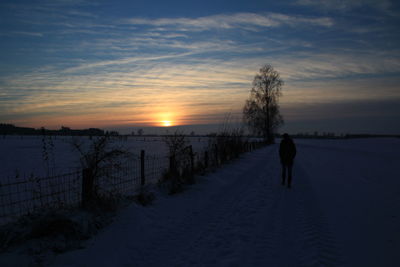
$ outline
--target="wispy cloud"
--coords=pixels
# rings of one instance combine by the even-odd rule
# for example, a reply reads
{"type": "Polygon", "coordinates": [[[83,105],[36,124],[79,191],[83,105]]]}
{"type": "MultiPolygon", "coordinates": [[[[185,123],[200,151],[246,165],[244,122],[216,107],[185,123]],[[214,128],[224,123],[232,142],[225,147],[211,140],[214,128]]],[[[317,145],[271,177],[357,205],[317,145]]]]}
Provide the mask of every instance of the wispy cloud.
{"type": "Polygon", "coordinates": [[[390,74],[400,73],[400,56],[393,56],[398,53],[393,51],[382,52],[370,51],[367,54],[366,51],[358,52],[337,52],[333,53],[314,53],[306,52],[293,54],[289,54],[273,60],[274,65],[282,69],[285,77],[289,80],[293,81],[331,79],[340,79],[352,77],[360,75],[370,75],[371,77],[390,74]]]}
{"type": "Polygon", "coordinates": [[[123,20],[122,23],[136,25],[146,25],[156,27],[176,27],[183,31],[187,31],[191,30],[202,31],[213,29],[236,29],[240,28],[245,29],[255,29],[258,27],[265,28],[269,28],[287,25],[288,26],[294,26],[309,25],[327,27],[331,27],[334,23],[333,19],[326,17],[313,17],[293,16],[275,13],[260,14],[252,13],[238,13],[229,15],[224,14],[200,17],[196,18],[161,18],[157,19],[137,18],[138,17],[123,20]],[[255,28],[248,28],[250,27],[257,27],[255,28]]]}
{"type": "Polygon", "coordinates": [[[167,55],[151,56],[142,56],[126,58],[119,59],[113,60],[100,61],[93,63],[87,63],[81,64],[78,66],[73,67],[65,69],[63,72],[67,73],[76,72],[80,72],[85,70],[97,68],[101,67],[105,67],[115,65],[123,65],[130,64],[138,62],[146,62],[151,61],[164,60],[174,58],[183,57],[191,54],[189,53],[183,53],[181,54],[171,54],[167,55]]]}
{"type": "Polygon", "coordinates": [[[26,36],[39,37],[43,37],[44,35],[43,33],[39,32],[35,32],[19,31],[13,31],[9,32],[6,32],[0,33],[0,36],[8,36],[17,35],[26,36]]]}
{"type": "Polygon", "coordinates": [[[329,10],[333,10],[346,11],[367,6],[375,9],[377,8],[386,12],[392,5],[390,0],[378,0],[380,1],[372,0],[345,0],[347,1],[339,0],[298,0],[296,3],[300,5],[307,6],[311,6],[320,9],[329,10]]]}

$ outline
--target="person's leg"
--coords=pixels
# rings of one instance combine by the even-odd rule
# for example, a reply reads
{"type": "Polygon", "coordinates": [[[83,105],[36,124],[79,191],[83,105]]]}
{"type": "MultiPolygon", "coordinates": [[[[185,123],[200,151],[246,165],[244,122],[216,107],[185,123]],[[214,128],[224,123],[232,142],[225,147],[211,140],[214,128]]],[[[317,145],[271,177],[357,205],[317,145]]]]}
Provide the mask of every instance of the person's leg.
{"type": "Polygon", "coordinates": [[[288,188],[292,187],[291,186],[292,174],[292,166],[294,165],[290,164],[287,166],[288,170],[288,188]]]}
{"type": "Polygon", "coordinates": [[[285,185],[286,171],[286,165],[284,164],[282,164],[282,185],[285,185]]]}

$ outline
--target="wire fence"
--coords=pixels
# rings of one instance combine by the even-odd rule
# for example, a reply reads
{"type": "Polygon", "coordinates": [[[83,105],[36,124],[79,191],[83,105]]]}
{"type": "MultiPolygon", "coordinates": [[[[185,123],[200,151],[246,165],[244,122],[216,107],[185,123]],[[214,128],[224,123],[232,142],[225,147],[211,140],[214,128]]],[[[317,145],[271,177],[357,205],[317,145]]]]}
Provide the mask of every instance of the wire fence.
{"type": "Polygon", "coordinates": [[[28,177],[10,178],[0,183],[0,225],[13,221],[24,215],[32,214],[48,210],[80,206],[84,204],[85,198],[89,197],[87,187],[99,195],[132,195],[137,194],[139,189],[146,184],[153,184],[165,179],[167,173],[173,169],[173,174],[179,177],[184,173],[189,171],[191,175],[211,168],[215,168],[226,161],[236,157],[241,153],[261,147],[264,143],[258,142],[247,142],[235,147],[229,148],[232,144],[228,146],[215,145],[194,153],[190,145],[182,154],[172,157],[153,155],[146,155],[144,150],[140,155],[131,156],[124,164],[117,166],[109,166],[100,169],[96,177],[88,177],[86,170],[79,170],[65,174],[47,177],[36,177],[32,175],[28,177]],[[92,178],[92,183],[87,183],[88,178],[92,178]]]}
{"type": "MultiPolygon", "coordinates": [[[[4,179],[0,184],[0,225],[13,221],[24,215],[34,214],[41,211],[72,207],[77,207],[82,204],[84,177],[84,171],[80,169],[76,171],[65,174],[46,177],[37,177],[32,175],[27,177],[21,177],[4,179]]],[[[101,169],[94,183],[94,190],[100,195],[132,195],[136,193],[141,186],[141,160],[140,156],[133,156],[121,166],[113,166],[101,169]]],[[[168,158],[157,156],[145,156],[144,161],[146,184],[154,183],[161,179],[163,174],[168,167],[168,158]]]]}
{"type": "Polygon", "coordinates": [[[143,184],[154,184],[161,180],[164,173],[168,170],[169,164],[168,157],[163,156],[147,155],[142,156],[132,156],[121,166],[109,166],[102,169],[94,184],[95,190],[98,193],[104,195],[131,195],[136,194],[143,184]]]}
{"type": "Polygon", "coordinates": [[[0,184],[0,224],[13,220],[23,215],[35,213],[36,211],[54,207],[64,208],[63,207],[78,205],[81,201],[81,172],[79,171],[69,173],[50,177],[43,177],[43,178],[31,176],[27,177],[14,178],[14,182],[10,179],[0,184]]]}

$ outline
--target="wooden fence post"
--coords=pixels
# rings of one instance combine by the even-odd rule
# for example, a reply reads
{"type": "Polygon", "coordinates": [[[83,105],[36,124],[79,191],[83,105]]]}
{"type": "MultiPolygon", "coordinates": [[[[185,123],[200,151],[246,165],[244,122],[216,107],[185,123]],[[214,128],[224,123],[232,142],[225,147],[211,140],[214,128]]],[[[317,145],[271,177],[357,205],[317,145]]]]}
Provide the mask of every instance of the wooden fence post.
{"type": "Polygon", "coordinates": [[[170,174],[171,173],[174,175],[176,175],[177,171],[176,166],[175,155],[171,155],[169,158],[170,162],[169,163],[170,174]]]}
{"type": "Polygon", "coordinates": [[[208,160],[209,162],[208,157],[208,151],[205,151],[204,159],[205,163],[205,167],[207,170],[208,166],[208,160]]]}
{"type": "Polygon", "coordinates": [[[93,170],[89,168],[85,168],[82,172],[82,203],[81,203],[83,208],[87,208],[89,203],[93,196],[93,187],[94,179],[92,171],[93,170]]]}
{"type": "Polygon", "coordinates": [[[194,173],[194,155],[192,145],[189,146],[190,161],[191,169],[191,173],[194,173]]]}
{"type": "Polygon", "coordinates": [[[141,186],[144,186],[145,184],[145,151],[143,150],[141,150],[141,154],[140,158],[141,162],[141,186]]]}
{"type": "Polygon", "coordinates": [[[217,167],[219,164],[219,158],[218,147],[216,143],[214,146],[215,159],[215,163],[217,167]]]}

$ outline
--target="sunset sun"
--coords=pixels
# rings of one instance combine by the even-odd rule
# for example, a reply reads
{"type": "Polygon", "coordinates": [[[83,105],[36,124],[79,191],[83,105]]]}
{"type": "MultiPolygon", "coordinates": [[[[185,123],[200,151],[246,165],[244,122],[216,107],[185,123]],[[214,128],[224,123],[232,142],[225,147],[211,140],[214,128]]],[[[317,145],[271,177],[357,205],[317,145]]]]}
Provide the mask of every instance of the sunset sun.
{"type": "Polygon", "coordinates": [[[175,126],[178,124],[177,117],[178,111],[174,109],[164,107],[164,110],[160,111],[162,112],[154,113],[153,117],[154,116],[155,125],[159,127],[168,127],[175,126]],[[166,110],[168,111],[163,111],[166,110]]]}
{"type": "Polygon", "coordinates": [[[172,122],[168,120],[165,120],[161,122],[162,126],[167,127],[172,126],[172,122]]]}

